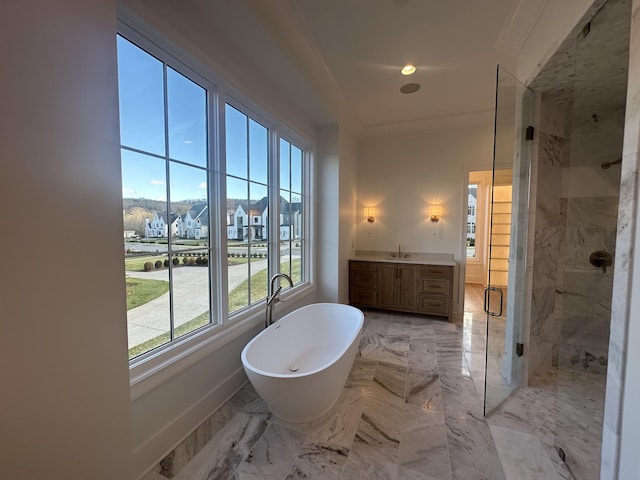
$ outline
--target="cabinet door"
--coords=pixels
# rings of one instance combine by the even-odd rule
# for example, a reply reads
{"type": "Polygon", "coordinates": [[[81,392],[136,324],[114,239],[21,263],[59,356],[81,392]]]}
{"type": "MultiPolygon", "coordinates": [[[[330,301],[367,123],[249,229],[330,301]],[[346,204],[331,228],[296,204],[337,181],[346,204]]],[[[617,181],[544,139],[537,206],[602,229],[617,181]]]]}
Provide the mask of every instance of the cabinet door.
{"type": "Polygon", "coordinates": [[[397,265],[396,290],[396,306],[403,309],[414,310],[416,306],[416,268],[412,265],[397,265]]]}
{"type": "Polygon", "coordinates": [[[391,308],[396,306],[395,296],[396,278],[397,273],[395,264],[390,264],[380,263],[378,269],[379,281],[378,294],[378,306],[391,308]]]}

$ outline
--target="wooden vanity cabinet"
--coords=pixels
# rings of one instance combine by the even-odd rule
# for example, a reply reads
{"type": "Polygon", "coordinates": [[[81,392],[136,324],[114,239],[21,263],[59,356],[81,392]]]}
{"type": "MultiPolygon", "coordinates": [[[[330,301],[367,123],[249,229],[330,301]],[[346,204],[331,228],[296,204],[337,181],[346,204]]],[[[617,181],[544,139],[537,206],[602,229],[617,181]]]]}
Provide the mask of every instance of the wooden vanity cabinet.
{"type": "Polygon", "coordinates": [[[385,308],[401,310],[414,311],[416,304],[416,266],[414,265],[387,263],[378,263],[379,284],[378,291],[379,291],[378,304],[379,308],[385,308]]]}
{"type": "Polygon", "coordinates": [[[451,320],[453,287],[453,266],[435,265],[349,260],[349,300],[352,305],[441,316],[451,320]]]}

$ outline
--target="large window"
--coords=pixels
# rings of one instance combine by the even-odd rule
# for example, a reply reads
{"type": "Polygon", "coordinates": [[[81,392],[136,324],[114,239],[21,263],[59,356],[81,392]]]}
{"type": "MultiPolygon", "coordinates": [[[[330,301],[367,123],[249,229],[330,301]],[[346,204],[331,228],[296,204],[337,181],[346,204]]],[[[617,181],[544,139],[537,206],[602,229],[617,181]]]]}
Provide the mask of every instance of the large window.
{"type": "Polygon", "coordinates": [[[134,358],[202,329],[223,324],[229,319],[251,314],[251,307],[265,301],[269,275],[281,271],[291,275],[296,285],[308,282],[303,268],[305,249],[304,191],[307,153],[299,143],[281,138],[278,122],[261,120],[245,107],[226,103],[222,112],[215,108],[220,93],[207,81],[167,54],[144,41],[145,50],[120,34],[117,39],[118,55],[124,236],[129,346],[129,357],[134,358]],[[224,125],[224,148],[220,150],[214,125],[224,125]],[[226,198],[223,189],[216,186],[226,184],[226,198]],[[221,182],[219,172],[227,172],[221,182]],[[226,218],[226,233],[221,221],[226,218]]]}

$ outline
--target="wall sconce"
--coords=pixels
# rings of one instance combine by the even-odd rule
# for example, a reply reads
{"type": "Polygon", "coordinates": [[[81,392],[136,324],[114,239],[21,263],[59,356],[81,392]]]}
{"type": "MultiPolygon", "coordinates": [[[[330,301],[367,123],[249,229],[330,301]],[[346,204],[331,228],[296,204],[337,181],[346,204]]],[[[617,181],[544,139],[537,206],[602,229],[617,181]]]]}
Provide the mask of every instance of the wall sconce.
{"type": "Polygon", "coordinates": [[[364,215],[369,223],[373,223],[375,220],[375,207],[365,207],[364,210],[364,215]]]}
{"type": "Polygon", "coordinates": [[[434,222],[438,222],[443,211],[442,206],[438,205],[433,205],[429,207],[429,214],[431,217],[431,221],[434,222]]]}

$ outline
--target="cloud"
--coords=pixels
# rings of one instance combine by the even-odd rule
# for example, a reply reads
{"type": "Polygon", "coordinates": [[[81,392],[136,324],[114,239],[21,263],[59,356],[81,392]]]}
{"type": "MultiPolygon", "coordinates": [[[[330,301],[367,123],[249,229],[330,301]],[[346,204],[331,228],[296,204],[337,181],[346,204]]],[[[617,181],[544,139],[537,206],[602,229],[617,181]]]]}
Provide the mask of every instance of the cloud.
{"type": "Polygon", "coordinates": [[[184,142],[182,143],[189,144],[193,144],[193,141],[188,139],[189,140],[184,140],[184,142]]]}
{"type": "Polygon", "coordinates": [[[202,189],[206,189],[207,187],[207,186],[206,182],[201,182],[198,186],[198,188],[202,189]]]}
{"type": "Polygon", "coordinates": [[[150,182],[153,185],[164,185],[167,183],[163,180],[159,180],[151,179],[150,182]]]}
{"type": "Polygon", "coordinates": [[[123,187],[122,192],[123,192],[123,196],[127,196],[131,197],[131,196],[135,195],[136,191],[134,189],[123,187]]]}

